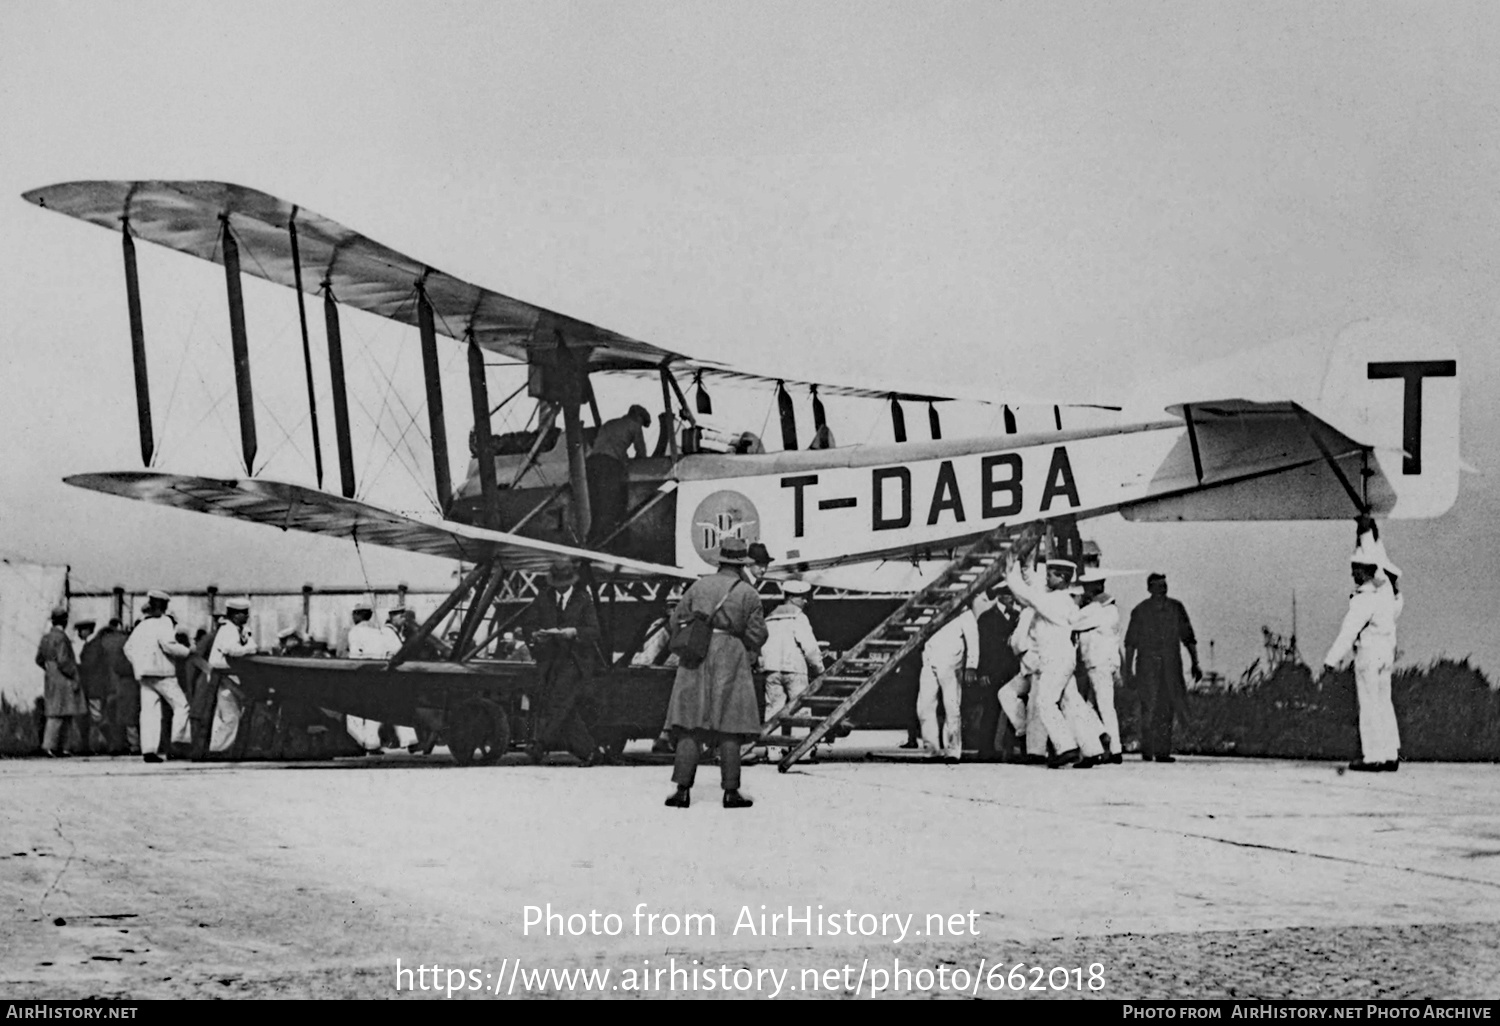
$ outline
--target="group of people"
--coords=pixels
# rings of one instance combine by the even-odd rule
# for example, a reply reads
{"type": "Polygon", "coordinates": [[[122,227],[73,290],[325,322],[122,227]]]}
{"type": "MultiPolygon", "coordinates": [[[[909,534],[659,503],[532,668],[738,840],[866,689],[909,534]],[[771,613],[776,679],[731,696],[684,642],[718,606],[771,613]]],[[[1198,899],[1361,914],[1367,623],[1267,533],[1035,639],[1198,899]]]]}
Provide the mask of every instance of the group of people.
{"type": "Polygon", "coordinates": [[[44,672],[44,708],[46,720],[41,749],[50,757],[99,752],[141,755],[146,762],[161,762],[168,752],[202,758],[209,752],[229,752],[240,739],[245,696],[229,667],[228,659],[257,651],[248,628],[250,607],[247,599],[230,599],[212,631],[204,630],[193,643],[168,612],[171,597],[161,590],[150,591],[138,622],[127,634],[118,619],[112,619],[101,632],[94,634],[95,621],[81,618],[74,626],[80,646],[76,653],[66,630],[70,611],[61,605],[51,613],[51,627],[39,644],[35,662],[44,672]],[[162,745],[163,721],[170,718],[170,744],[162,745]]]}
{"type": "MultiPolygon", "coordinates": [[[[1174,723],[1186,714],[1187,695],[1182,653],[1186,649],[1193,681],[1202,680],[1194,632],[1185,607],[1169,596],[1165,574],[1151,573],[1146,581],[1149,597],[1134,608],[1122,636],[1120,612],[1097,570],[1077,575],[1074,562],[1047,560],[1042,581],[1027,568],[1012,566],[1001,589],[977,596],[958,616],[932,635],[924,648],[917,706],[921,743],[933,757],[956,762],[961,754],[962,686],[976,687],[982,648],[1001,639],[981,637],[980,620],[992,607],[1003,611],[998,620],[1020,662],[1020,670],[993,693],[1004,717],[994,748],[1005,758],[1012,744],[1024,744],[1023,761],[1080,768],[1124,761],[1115,692],[1121,683],[1131,683],[1139,702],[1139,750],[1143,760],[1171,764],[1174,723]]],[[[1389,560],[1373,520],[1361,517],[1350,565],[1355,587],[1341,628],[1322,664],[1327,673],[1353,660],[1362,753],[1347,768],[1360,772],[1395,772],[1399,767],[1399,730],[1391,695],[1396,623],[1405,604],[1399,585],[1400,571],[1389,560]]],[[[981,734],[991,730],[981,716],[981,734]]]]}
{"type": "MultiPolygon", "coordinates": [[[[127,632],[117,618],[95,634],[96,621],[82,618],[73,624],[77,641],[67,635],[69,611],[65,605],[52,610],[51,627],[39,644],[35,660],[44,673],[42,752],[51,758],[76,754],[133,754],[155,764],[174,754],[202,760],[212,754],[242,754],[248,741],[249,698],[228,660],[260,650],[248,625],[252,606],[247,598],[230,598],[210,629],[200,630],[192,641],[169,612],[170,594],[152,589],[135,625],[127,632]]],[[[389,658],[416,631],[414,614],[401,605],[391,611],[385,625],[375,626],[371,604],[362,601],[355,606],[345,654],[353,658],[389,658]]],[[[351,737],[368,751],[417,746],[415,733],[406,727],[390,728],[375,722],[348,716],[346,724],[351,737]]],[[[286,655],[308,654],[313,648],[294,627],[281,631],[274,652],[286,655]]]]}
{"type": "Polygon", "coordinates": [[[974,597],[966,608],[929,638],[923,651],[916,709],[922,744],[933,758],[957,762],[962,753],[963,694],[965,687],[984,704],[996,703],[1004,718],[980,716],[980,751],[1010,758],[1012,745],[1024,745],[1024,761],[1082,768],[1123,761],[1123,747],[1116,705],[1116,688],[1125,679],[1133,682],[1141,702],[1141,753],[1144,759],[1171,763],[1173,722],[1186,704],[1181,649],[1188,650],[1194,680],[1202,679],[1194,633],[1184,606],[1167,595],[1166,576],[1155,572],[1148,577],[1149,598],[1134,609],[1122,637],[1120,609],[1105,589],[1105,575],[1095,570],[1079,576],[1077,564],[1065,559],[1047,560],[1040,576],[1030,567],[1012,564],[1001,587],[974,597]],[[981,655],[986,646],[1007,644],[1019,661],[1019,670],[1004,683],[979,679],[981,655]],[[983,637],[980,620],[994,625],[994,636],[983,637]],[[993,608],[999,616],[984,617],[993,608]]]}

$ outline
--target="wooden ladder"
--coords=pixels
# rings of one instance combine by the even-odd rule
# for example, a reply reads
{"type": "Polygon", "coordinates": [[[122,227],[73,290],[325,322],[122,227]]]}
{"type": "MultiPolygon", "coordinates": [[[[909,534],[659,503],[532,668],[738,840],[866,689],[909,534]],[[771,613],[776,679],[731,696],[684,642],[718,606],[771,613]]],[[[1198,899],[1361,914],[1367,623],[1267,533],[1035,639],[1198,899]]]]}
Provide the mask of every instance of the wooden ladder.
{"type": "Polygon", "coordinates": [[[917,651],[976,596],[994,586],[1005,574],[1011,551],[1026,556],[1041,536],[1041,528],[1031,523],[1013,538],[1009,527],[1002,526],[963,549],[941,575],[914,594],[809,685],[808,690],[764,727],[757,744],[787,748],[777,767],[784,773],[846,719],[863,697],[895,671],[904,660],[917,651]],[[806,734],[782,734],[782,728],[806,728],[806,734]]]}

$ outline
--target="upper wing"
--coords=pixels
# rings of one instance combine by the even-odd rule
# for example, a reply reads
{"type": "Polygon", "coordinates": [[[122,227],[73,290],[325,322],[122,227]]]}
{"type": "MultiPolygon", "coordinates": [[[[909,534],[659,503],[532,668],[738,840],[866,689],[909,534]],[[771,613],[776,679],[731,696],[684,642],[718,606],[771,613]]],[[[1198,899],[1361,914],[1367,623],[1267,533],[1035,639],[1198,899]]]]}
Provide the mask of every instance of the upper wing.
{"type": "MultiPolygon", "coordinates": [[[[229,183],[206,181],[85,181],[55,184],[26,192],[22,197],[39,206],[119,232],[126,224],[133,236],[213,262],[222,263],[222,235],[227,225],[241,248],[243,272],[295,289],[299,262],[303,289],[311,294],[329,290],[339,303],[416,327],[418,287],[424,291],[433,310],[435,331],[459,340],[471,335],[483,348],[524,362],[531,351],[556,348],[559,333],[569,346],[588,350],[590,366],[597,370],[654,371],[659,368],[708,377],[812,388],[812,383],[746,373],[674,352],[464,281],[374,241],[330,219],[257,190],[229,183]],[[296,262],[289,227],[296,224],[296,262]]],[[[946,396],[842,385],[818,385],[822,395],[938,401],[946,396]]]]}
{"type": "Polygon", "coordinates": [[[142,471],[77,475],[63,479],[70,485],[163,505],[279,527],[470,562],[498,557],[508,570],[546,569],[553,560],[564,557],[587,563],[599,569],[635,577],[669,576],[693,581],[697,575],[677,567],[646,562],[447,521],[426,521],[308,487],[259,479],[226,480],[142,471]]]}

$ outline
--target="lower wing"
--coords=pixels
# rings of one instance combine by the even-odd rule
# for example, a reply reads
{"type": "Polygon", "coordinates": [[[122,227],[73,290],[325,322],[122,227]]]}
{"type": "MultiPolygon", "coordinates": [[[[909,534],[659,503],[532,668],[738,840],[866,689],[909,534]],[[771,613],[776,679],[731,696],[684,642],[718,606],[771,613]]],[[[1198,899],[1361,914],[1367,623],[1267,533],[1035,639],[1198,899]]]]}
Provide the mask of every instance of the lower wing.
{"type": "Polygon", "coordinates": [[[448,521],[421,520],[391,510],[302,486],[260,479],[219,479],[142,471],[75,475],[63,480],[73,486],[166,506],[310,533],[469,562],[498,558],[510,570],[543,570],[560,557],[578,560],[601,570],[636,577],[668,576],[692,581],[698,576],[681,568],[626,558],[448,521]]]}

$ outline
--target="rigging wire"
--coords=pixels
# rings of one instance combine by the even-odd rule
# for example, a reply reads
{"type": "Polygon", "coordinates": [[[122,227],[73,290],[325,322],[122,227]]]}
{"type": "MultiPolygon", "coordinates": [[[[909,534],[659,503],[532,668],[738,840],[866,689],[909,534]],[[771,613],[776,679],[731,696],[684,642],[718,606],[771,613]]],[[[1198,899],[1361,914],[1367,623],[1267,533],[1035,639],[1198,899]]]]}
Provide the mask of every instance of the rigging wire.
{"type": "MultiPolygon", "coordinates": [[[[401,446],[403,451],[410,457],[412,467],[419,468],[413,477],[420,481],[420,468],[425,465],[422,456],[407,438],[415,428],[417,438],[425,442],[427,439],[419,423],[420,416],[426,409],[425,400],[412,411],[405,403],[394,380],[394,366],[390,375],[386,375],[383,369],[378,366],[388,385],[387,401],[383,405],[382,414],[389,408],[389,395],[394,395],[403,411],[407,413],[407,420],[394,443],[389,443],[389,437],[382,435],[393,448],[371,480],[378,479],[394,453],[397,446],[401,446]]],[[[391,409],[392,416],[399,424],[399,418],[391,409]]],[[[398,352],[397,362],[399,366],[400,355],[398,352]]]]}
{"type": "Polygon", "coordinates": [[[156,451],[152,453],[150,465],[154,467],[158,465],[161,453],[169,435],[168,427],[179,385],[187,363],[188,355],[203,307],[205,300],[200,296],[195,307],[178,359],[177,370],[161,420],[161,436],[156,445],[156,451]]]}
{"type": "MultiPolygon", "coordinates": [[[[396,446],[385,433],[383,426],[377,421],[376,431],[389,448],[390,454],[398,457],[399,465],[405,469],[424,498],[435,501],[432,494],[423,483],[419,468],[414,470],[402,457],[404,450],[398,452],[396,446]]],[[[366,417],[375,420],[364,400],[357,393],[353,396],[366,417]]],[[[363,477],[359,493],[360,497],[368,497],[372,480],[363,477]]],[[[388,454],[387,462],[391,459],[388,454]]]]}

